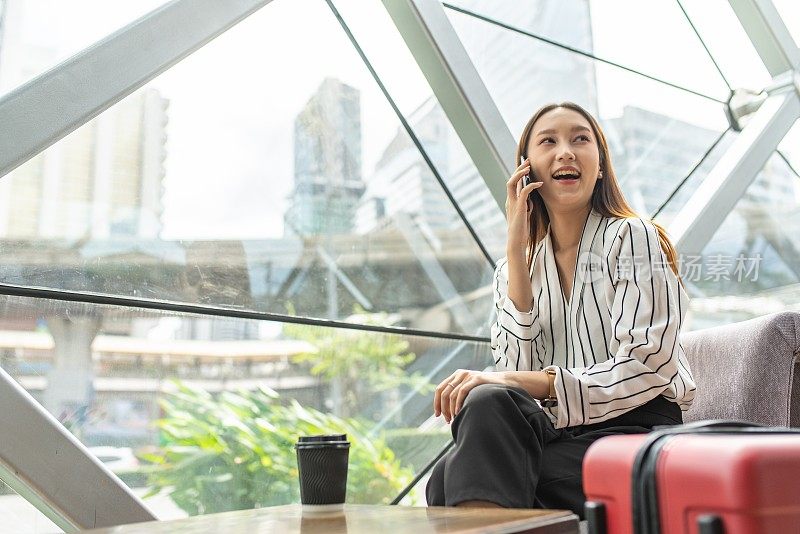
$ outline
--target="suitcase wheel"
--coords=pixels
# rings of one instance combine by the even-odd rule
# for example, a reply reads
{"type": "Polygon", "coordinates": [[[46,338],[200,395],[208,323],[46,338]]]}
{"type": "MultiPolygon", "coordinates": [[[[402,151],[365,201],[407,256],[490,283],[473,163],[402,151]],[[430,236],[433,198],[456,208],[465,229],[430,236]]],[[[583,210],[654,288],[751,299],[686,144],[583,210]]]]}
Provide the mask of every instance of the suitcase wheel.
{"type": "Polygon", "coordinates": [[[724,534],[724,528],[723,523],[720,517],[716,515],[705,515],[698,517],[697,522],[699,534],[724,534]]]}
{"type": "Polygon", "coordinates": [[[584,510],[585,516],[588,522],[588,527],[587,534],[608,534],[606,518],[606,508],[603,503],[592,501],[587,501],[584,506],[584,510]]]}

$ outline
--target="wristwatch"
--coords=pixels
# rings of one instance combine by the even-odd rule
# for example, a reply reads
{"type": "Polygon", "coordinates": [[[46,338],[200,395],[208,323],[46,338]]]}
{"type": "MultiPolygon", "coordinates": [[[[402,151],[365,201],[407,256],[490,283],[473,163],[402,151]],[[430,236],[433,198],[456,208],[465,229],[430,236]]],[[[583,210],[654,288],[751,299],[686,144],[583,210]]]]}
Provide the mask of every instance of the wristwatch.
{"type": "Polygon", "coordinates": [[[542,400],[540,403],[542,407],[549,408],[557,406],[558,402],[555,391],[555,384],[556,372],[554,368],[549,368],[544,370],[544,371],[547,376],[549,387],[548,397],[542,400]]]}

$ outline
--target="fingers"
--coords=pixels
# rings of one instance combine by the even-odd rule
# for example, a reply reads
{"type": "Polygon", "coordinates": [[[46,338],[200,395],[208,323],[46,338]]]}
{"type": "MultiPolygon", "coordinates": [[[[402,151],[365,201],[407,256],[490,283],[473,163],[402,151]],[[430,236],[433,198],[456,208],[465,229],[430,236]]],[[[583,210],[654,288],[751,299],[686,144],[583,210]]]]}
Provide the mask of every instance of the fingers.
{"type": "Polygon", "coordinates": [[[436,387],[434,398],[434,416],[443,415],[447,423],[450,423],[455,414],[454,413],[455,403],[457,395],[456,391],[464,381],[470,379],[471,371],[459,369],[444,380],[436,387]]]}
{"type": "Polygon", "coordinates": [[[532,182],[526,186],[522,189],[521,194],[524,195],[527,199],[527,195],[534,190],[539,188],[540,187],[545,183],[541,182],[532,182]]]}
{"type": "Polygon", "coordinates": [[[472,379],[468,379],[461,384],[451,395],[453,402],[452,414],[454,418],[459,413],[468,394],[475,386],[472,379]]]}
{"type": "Polygon", "coordinates": [[[522,214],[524,213],[527,217],[532,213],[534,206],[532,199],[530,198],[531,192],[543,186],[543,182],[534,182],[522,188],[517,199],[518,204],[516,209],[516,213],[522,214]],[[524,208],[522,207],[524,202],[524,208]]]}
{"type": "Polygon", "coordinates": [[[455,373],[437,386],[436,390],[434,411],[436,416],[443,415],[446,423],[450,423],[462,407],[466,397],[469,393],[479,382],[479,376],[473,371],[460,371],[455,373]]]}
{"type": "MultiPolygon", "coordinates": [[[[528,202],[528,198],[531,192],[543,186],[543,182],[539,181],[532,182],[527,185],[523,185],[524,183],[523,177],[531,173],[531,167],[529,162],[525,160],[526,162],[518,168],[508,181],[507,185],[509,201],[514,202],[519,202],[523,201],[528,202]]],[[[525,211],[531,211],[529,209],[525,211]]]]}
{"type": "Polygon", "coordinates": [[[530,172],[530,163],[527,158],[516,170],[511,176],[507,182],[507,190],[511,199],[517,198],[517,194],[519,193],[519,189],[518,184],[521,184],[523,177],[530,172]],[[510,194],[515,193],[513,196],[510,194]]]}
{"type": "Polygon", "coordinates": [[[449,423],[451,419],[450,404],[450,398],[451,392],[455,389],[452,385],[448,387],[442,400],[441,409],[441,413],[446,423],[449,423]]]}
{"type": "Polygon", "coordinates": [[[434,397],[434,415],[437,417],[442,414],[443,405],[449,403],[449,398],[450,390],[454,387],[452,383],[457,377],[457,372],[452,374],[444,380],[436,387],[434,397]]]}
{"type": "Polygon", "coordinates": [[[444,418],[446,423],[449,423],[453,417],[451,407],[452,402],[453,394],[456,388],[453,384],[447,384],[446,388],[442,396],[441,405],[441,414],[444,418]]]}
{"type": "Polygon", "coordinates": [[[449,396],[449,401],[448,412],[449,418],[448,422],[455,417],[455,408],[458,392],[463,389],[464,385],[463,383],[457,386],[449,396]]]}
{"type": "Polygon", "coordinates": [[[434,397],[434,414],[437,418],[441,413],[442,393],[443,395],[444,389],[449,385],[445,382],[442,382],[436,387],[434,397]]]}

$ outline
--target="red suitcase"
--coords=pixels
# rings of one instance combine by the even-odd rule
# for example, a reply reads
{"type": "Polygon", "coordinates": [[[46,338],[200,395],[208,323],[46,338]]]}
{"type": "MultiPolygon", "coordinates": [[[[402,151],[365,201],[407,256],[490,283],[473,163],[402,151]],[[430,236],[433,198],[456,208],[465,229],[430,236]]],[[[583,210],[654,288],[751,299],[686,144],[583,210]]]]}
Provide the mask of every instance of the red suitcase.
{"type": "Polygon", "coordinates": [[[789,429],[763,428],[736,422],[706,422],[658,430],[649,434],[613,436],[600,439],[589,448],[583,462],[583,484],[587,500],[586,513],[590,534],[767,534],[800,533],[800,432],[789,429]]]}

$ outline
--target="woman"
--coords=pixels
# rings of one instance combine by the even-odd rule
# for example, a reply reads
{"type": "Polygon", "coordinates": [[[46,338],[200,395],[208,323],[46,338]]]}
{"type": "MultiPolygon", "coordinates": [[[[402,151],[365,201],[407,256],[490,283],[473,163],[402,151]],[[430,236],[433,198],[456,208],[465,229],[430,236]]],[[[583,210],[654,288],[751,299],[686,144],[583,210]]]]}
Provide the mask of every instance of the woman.
{"type": "Polygon", "coordinates": [[[638,217],[627,204],[617,182],[604,134],[595,119],[579,105],[568,102],[546,106],[535,113],[524,129],[517,150],[518,167],[507,183],[508,255],[498,263],[494,276],[494,295],[497,317],[491,329],[491,345],[498,372],[456,371],[436,388],[433,413],[451,423],[455,447],[434,467],[427,489],[428,505],[531,507],[570,509],[583,518],[582,459],[592,442],[606,435],[649,432],[656,425],[682,424],[681,412],[690,406],[696,388],[678,337],[689,299],[678,277],[676,251],[662,227],[638,217]]]}

